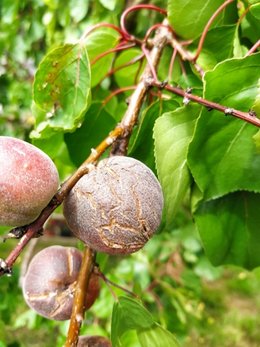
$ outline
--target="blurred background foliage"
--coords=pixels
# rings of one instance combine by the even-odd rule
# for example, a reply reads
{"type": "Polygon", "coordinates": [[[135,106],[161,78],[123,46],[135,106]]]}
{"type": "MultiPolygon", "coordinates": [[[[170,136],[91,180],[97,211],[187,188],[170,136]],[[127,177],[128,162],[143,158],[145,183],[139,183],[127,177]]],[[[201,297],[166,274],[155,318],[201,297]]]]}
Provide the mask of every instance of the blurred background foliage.
{"type": "MultiPolygon", "coordinates": [[[[153,238],[142,251],[125,258],[99,255],[98,260],[101,269],[110,280],[138,294],[154,317],[161,325],[176,334],[182,346],[229,347],[258,347],[260,343],[260,291],[260,270],[249,272],[232,266],[213,267],[207,259],[189,213],[184,208],[176,216],[173,231],[166,234],[162,233],[153,238]]],[[[64,42],[75,42],[89,25],[101,22],[119,23],[119,15],[124,7],[138,3],[138,1],[102,0],[97,1],[87,0],[1,0],[0,8],[0,135],[14,136],[30,141],[30,135],[35,121],[31,111],[32,97],[32,85],[36,68],[46,52],[64,42]]],[[[23,264],[29,254],[50,244],[78,245],[60,220],[60,216],[54,215],[53,221],[44,237],[38,240],[34,250],[27,250],[15,266],[13,276],[0,278],[0,347],[63,346],[69,322],[58,322],[50,321],[38,316],[27,307],[23,300],[20,286],[23,264]]],[[[107,285],[103,283],[100,297],[87,314],[82,329],[82,334],[97,334],[109,336],[114,297],[107,285]]],[[[63,180],[84,158],[84,153],[79,153],[73,160],[73,134],[67,134],[64,141],[62,135],[56,147],[51,140],[49,147],[44,143],[44,150],[52,156],[63,180]]],[[[114,126],[125,109],[124,96],[112,100],[102,112],[109,112],[104,128],[94,129],[83,124],[82,131],[96,132],[97,144],[102,139],[108,126],[114,126]],[[116,115],[110,116],[116,108],[116,115]]],[[[141,11],[129,24],[140,35],[146,31],[147,20],[145,11],[141,11]]],[[[128,332],[124,337],[124,347],[132,347],[139,346],[134,332],[128,332]]],[[[115,76],[116,83],[123,87],[132,83],[131,77],[134,73],[128,74],[129,81],[118,72],[115,76]]],[[[108,87],[111,81],[104,81],[101,89],[92,91],[105,99],[109,94],[108,87]]],[[[1,246],[0,257],[4,258],[16,243],[9,241],[1,246]]],[[[135,52],[128,51],[120,56],[121,62],[128,61],[135,52]]],[[[165,1],[160,0],[151,2],[161,7],[165,7],[165,1]]],[[[119,288],[111,287],[116,295],[124,294],[119,288]]],[[[150,20],[154,20],[159,15],[151,11],[150,20]]],[[[95,114],[97,106],[93,104],[91,113],[95,114]]],[[[195,86],[200,87],[198,80],[193,80],[195,86]]],[[[177,66],[175,74],[181,74],[177,66]]],[[[138,147],[138,143],[133,148],[133,152],[138,147]]]]}

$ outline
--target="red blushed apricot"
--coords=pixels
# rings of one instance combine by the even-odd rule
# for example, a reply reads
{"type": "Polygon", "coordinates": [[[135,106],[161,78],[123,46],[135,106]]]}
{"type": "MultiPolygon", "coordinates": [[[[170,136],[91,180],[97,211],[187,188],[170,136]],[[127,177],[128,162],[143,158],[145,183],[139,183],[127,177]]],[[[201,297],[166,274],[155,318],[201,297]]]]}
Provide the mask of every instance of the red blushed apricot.
{"type": "Polygon", "coordinates": [[[0,225],[13,226],[21,226],[30,223],[37,218],[41,211],[48,203],[56,192],[59,185],[59,179],[57,170],[51,159],[43,152],[34,146],[24,141],[15,138],[0,136],[0,225]]]}

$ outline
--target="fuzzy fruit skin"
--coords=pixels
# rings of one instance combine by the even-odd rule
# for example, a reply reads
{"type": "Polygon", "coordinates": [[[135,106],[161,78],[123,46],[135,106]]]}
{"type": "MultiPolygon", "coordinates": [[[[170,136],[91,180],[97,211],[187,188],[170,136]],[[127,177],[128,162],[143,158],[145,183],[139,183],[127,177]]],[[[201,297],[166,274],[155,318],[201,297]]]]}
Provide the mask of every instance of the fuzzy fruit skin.
{"type": "Polygon", "coordinates": [[[24,141],[14,138],[4,136],[0,136],[0,225],[13,226],[20,226],[28,224],[37,218],[43,208],[45,207],[56,192],[59,185],[59,179],[57,170],[51,159],[43,152],[34,146],[24,141]]]}
{"type": "Polygon", "coordinates": [[[111,254],[129,254],[137,251],[143,247],[156,231],[160,223],[162,214],[163,202],[163,197],[161,187],[154,173],[145,165],[139,161],[133,158],[121,156],[115,156],[110,158],[100,161],[96,168],[86,175],[81,178],[73,188],[64,202],[64,216],[69,226],[76,237],[80,239],[94,250],[111,254]]]}
{"type": "Polygon", "coordinates": [[[102,336],[79,336],[77,347],[112,347],[111,341],[102,336]]]}
{"type": "MultiPolygon", "coordinates": [[[[24,279],[23,286],[23,296],[28,305],[40,315],[53,320],[66,320],[70,319],[73,303],[73,299],[76,281],[78,276],[82,259],[82,255],[80,251],[73,247],[51,246],[44,249],[35,255],[31,261],[24,279]]],[[[90,308],[99,294],[100,287],[99,284],[99,278],[96,274],[92,274],[90,278],[85,305],[86,309],[90,308]]]]}

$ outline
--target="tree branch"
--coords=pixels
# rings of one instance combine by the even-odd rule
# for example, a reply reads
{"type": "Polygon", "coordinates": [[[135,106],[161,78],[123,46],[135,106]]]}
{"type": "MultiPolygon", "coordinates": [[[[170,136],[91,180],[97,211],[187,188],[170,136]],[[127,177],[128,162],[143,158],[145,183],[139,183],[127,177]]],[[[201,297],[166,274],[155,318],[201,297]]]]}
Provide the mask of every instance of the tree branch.
{"type": "Polygon", "coordinates": [[[147,62],[146,66],[138,84],[137,85],[135,90],[130,99],[129,105],[127,110],[120,124],[124,128],[129,130],[119,137],[113,144],[111,152],[111,155],[119,154],[120,155],[127,153],[128,141],[129,137],[133,128],[137,121],[140,110],[148,91],[152,85],[151,83],[154,81],[154,74],[156,73],[157,69],[163,49],[170,41],[172,38],[172,34],[171,30],[167,27],[167,20],[164,20],[161,26],[159,26],[155,36],[152,42],[153,47],[150,52],[146,52],[149,54],[149,62],[147,62]]]}
{"type": "Polygon", "coordinates": [[[214,109],[224,113],[226,115],[230,115],[241,119],[245,121],[258,127],[260,127],[260,119],[258,118],[257,117],[255,113],[251,111],[247,112],[244,112],[228,107],[222,105],[202,98],[198,96],[192,94],[180,88],[171,86],[170,85],[158,82],[153,82],[152,85],[160,89],[164,89],[169,91],[180,96],[181,96],[187,100],[190,100],[200,104],[208,108],[209,109],[214,109]]]}

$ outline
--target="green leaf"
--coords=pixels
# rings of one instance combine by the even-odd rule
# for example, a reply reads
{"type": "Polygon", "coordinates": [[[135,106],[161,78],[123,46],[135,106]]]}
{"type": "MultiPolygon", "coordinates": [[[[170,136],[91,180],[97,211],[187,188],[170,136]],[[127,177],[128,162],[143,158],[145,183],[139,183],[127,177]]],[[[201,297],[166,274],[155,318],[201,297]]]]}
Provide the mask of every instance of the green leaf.
{"type": "Polygon", "coordinates": [[[99,0],[100,3],[107,9],[111,11],[115,10],[115,5],[116,7],[117,0],[99,0]]]}
{"type": "Polygon", "coordinates": [[[248,3],[251,4],[255,4],[259,3],[259,0],[248,0],[248,3]]]}
{"type": "Polygon", "coordinates": [[[53,159],[58,156],[59,153],[64,141],[63,135],[60,131],[59,133],[54,133],[53,135],[46,139],[42,138],[44,139],[33,139],[32,143],[35,147],[36,146],[46,153],[49,157],[53,159]]]}
{"type": "Polygon", "coordinates": [[[91,106],[87,112],[82,126],[73,133],[69,133],[65,134],[65,140],[71,159],[76,166],[79,166],[87,157],[90,153],[92,148],[95,148],[109,133],[116,125],[116,121],[110,114],[106,112],[101,103],[95,102],[91,106]]]}
{"type": "Polygon", "coordinates": [[[119,297],[117,302],[114,305],[112,315],[111,334],[111,338],[113,346],[117,347],[122,346],[121,341],[121,336],[129,330],[141,330],[150,328],[154,323],[153,319],[150,313],[141,305],[139,301],[133,299],[128,297],[119,297]]]}
{"type": "Polygon", "coordinates": [[[143,162],[155,172],[154,144],[153,135],[153,129],[156,119],[162,115],[162,113],[170,111],[175,109],[179,106],[177,102],[173,100],[167,101],[158,101],[154,103],[143,111],[140,119],[140,123],[136,134],[132,136],[132,141],[129,147],[129,155],[143,162]]]}
{"type": "Polygon", "coordinates": [[[138,332],[138,337],[142,347],[178,347],[180,346],[173,334],[166,330],[162,327],[156,324],[152,327],[152,328],[144,330],[138,332]]]}
{"type": "Polygon", "coordinates": [[[245,56],[248,50],[246,47],[241,44],[240,39],[239,31],[239,27],[237,27],[235,34],[233,45],[233,54],[234,58],[241,58],[245,56]]]}
{"type": "Polygon", "coordinates": [[[74,21],[78,23],[79,22],[85,17],[88,11],[89,5],[89,0],[71,0],[69,1],[70,13],[71,17],[75,20],[74,21]]]}
{"type": "Polygon", "coordinates": [[[242,35],[242,37],[246,37],[247,39],[251,40],[252,44],[253,44],[259,40],[260,34],[260,29],[259,20],[249,11],[246,16],[241,23],[242,35]]]}
{"type": "Polygon", "coordinates": [[[257,113],[256,114],[259,118],[260,116],[260,77],[258,80],[258,88],[256,97],[254,101],[254,103],[252,107],[252,110],[257,113]]]}
{"type": "MultiPolygon", "coordinates": [[[[188,159],[188,163],[197,185],[204,195],[205,199],[215,198],[237,190],[246,190],[260,192],[259,170],[260,164],[260,156],[255,150],[255,146],[252,137],[257,131],[256,127],[243,121],[230,116],[225,116],[217,111],[213,110],[209,112],[205,108],[202,112],[197,124],[195,133],[189,149],[188,159]]],[[[205,74],[205,98],[233,108],[239,109],[243,111],[248,111],[252,106],[257,94],[257,87],[259,75],[259,55],[254,55],[244,59],[232,59],[217,65],[214,70],[205,74]]]]}
{"type": "Polygon", "coordinates": [[[3,24],[7,24],[11,25],[15,20],[16,16],[18,15],[19,5],[19,1],[15,0],[11,2],[7,0],[3,0],[1,4],[1,21],[3,24]]]}
{"type": "Polygon", "coordinates": [[[195,220],[201,236],[203,244],[205,248],[206,254],[215,266],[222,264],[234,264],[251,269],[260,265],[260,235],[259,231],[260,219],[260,194],[251,193],[243,191],[230,194],[218,199],[201,203],[195,215],[195,220]]]}
{"type": "Polygon", "coordinates": [[[192,104],[177,109],[171,112],[166,113],[156,121],[154,129],[155,151],[156,164],[157,168],[158,176],[162,185],[165,202],[166,229],[170,229],[172,223],[173,217],[176,213],[185,195],[190,184],[190,175],[187,163],[187,154],[189,144],[193,135],[196,120],[198,117],[201,109],[200,105],[192,104]]]}
{"type": "MultiPolygon", "coordinates": [[[[140,63],[141,62],[136,62],[136,63],[121,69],[115,72],[114,76],[117,83],[119,87],[124,87],[131,86],[136,84],[136,75],[139,69],[140,63]]],[[[116,60],[114,66],[115,70],[121,66],[130,62],[135,58],[141,55],[141,51],[137,48],[133,48],[125,51],[120,54],[116,60]]]]}
{"type": "Polygon", "coordinates": [[[67,131],[74,130],[80,123],[89,105],[90,97],[90,70],[88,58],[86,50],[84,46],[80,44],[68,44],[58,47],[51,51],[45,56],[40,64],[36,73],[33,90],[33,96],[36,106],[33,110],[36,118],[36,127],[32,137],[47,137],[58,131],[67,131]]]}
{"type": "MultiPolygon", "coordinates": [[[[210,30],[207,35],[204,43],[202,51],[197,61],[198,63],[205,71],[213,68],[217,63],[222,61],[233,56],[233,42],[235,38],[236,31],[237,25],[227,25],[225,26],[217,27],[210,30]]],[[[198,38],[194,43],[194,46],[197,47],[199,40],[198,38]]]]}
{"type": "Polygon", "coordinates": [[[255,4],[250,7],[250,11],[254,17],[258,20],[260,20],[260,3],[256,4],[255,4]]]}
{"type": "MultiPolygon", "coordinates": [[[[216,0],[212,1],[208,0],[199,0],[195,1],[191,0],[168,0],[168,15],[170,23],[173,27],[176,33],[180,36],[186,39],[193,39],[202,33],[205,26],[208,21],[213,14],[223,2],[223,0],[216,0]]],[[[215,23],[218,22],[221,15],[219,17],[215,23]]]]}
{"type": "Polygon", "coordinates": [[[111,29],[107,28],[100,28],[91,33],[86,37],[84,41],[87,49],[90,62],[92,62],[91,67],[91,86],[93,87],[97,85],[106,75],[110,69],[114,58],[114,54],[110,53],[104,56],[98,60],[94,63],[94,59],[105,52],[109,50],[114,48],[118,42],[119,34],[111,29]]]}

